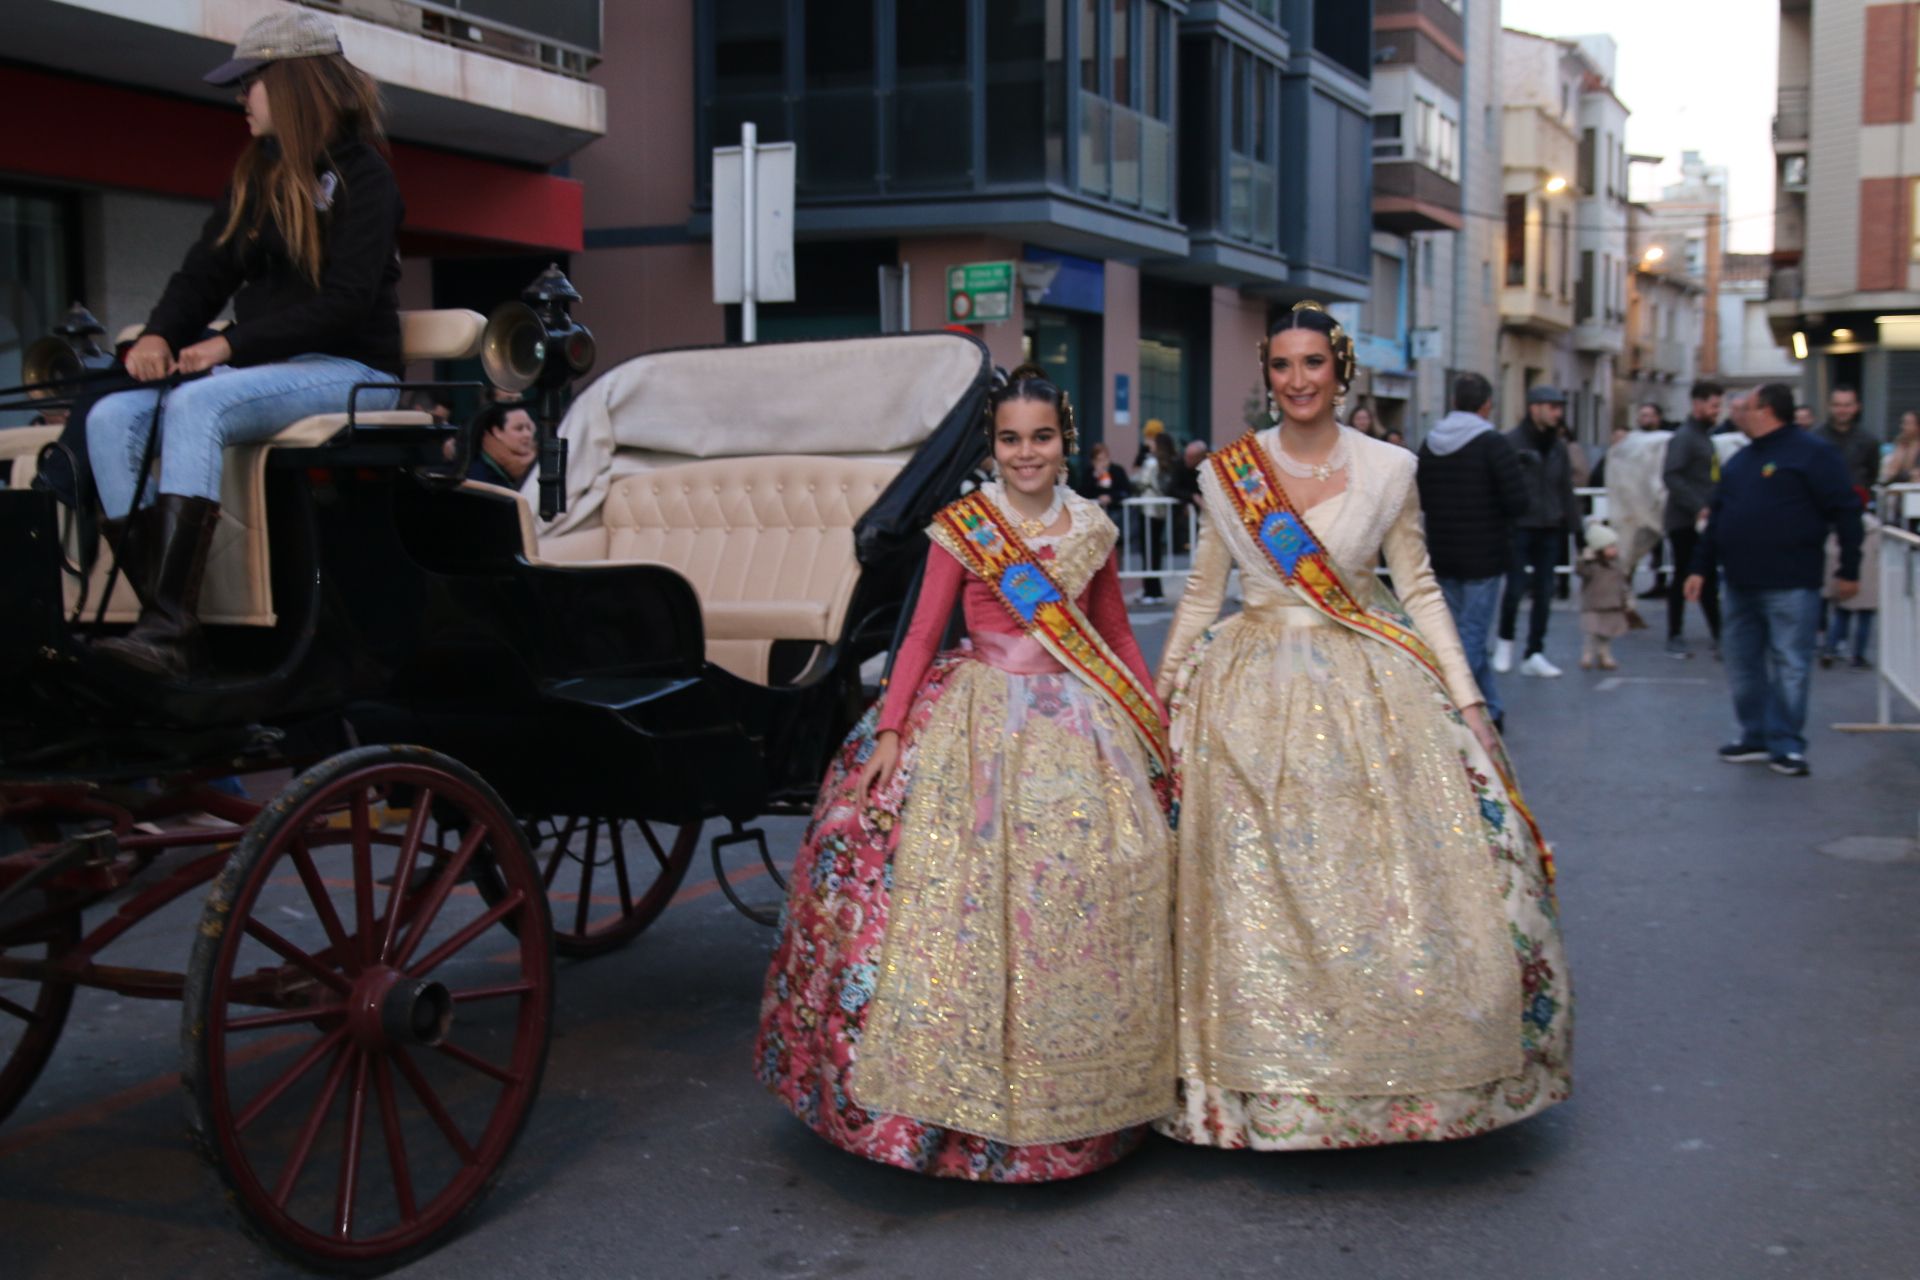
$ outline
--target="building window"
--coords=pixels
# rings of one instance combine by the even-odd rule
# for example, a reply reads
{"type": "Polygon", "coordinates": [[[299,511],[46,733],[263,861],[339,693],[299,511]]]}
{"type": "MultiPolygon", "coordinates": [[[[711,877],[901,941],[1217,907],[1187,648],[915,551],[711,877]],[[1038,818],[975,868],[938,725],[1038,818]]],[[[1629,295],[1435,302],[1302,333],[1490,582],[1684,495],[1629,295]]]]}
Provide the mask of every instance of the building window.
{"type": "Polygon", "coordinates": [[[709,145],[722,146],[738,143],[743,122],[755,122],[760,142],[792,141],[786,84],[787,23],[784,0],[742,0],[738,3],[713,6],[714,37],[713,98],[708,111],[709,145]]]}
{"type": "Polygon", "coordinates": [[[897,186],[971,186],[972,90],[967,75],[967,6],[959,4],[931,3],[898,7],[896,21],[896,79],[891,174],[897,186]]]}
{"type": "Polygon", "coordinates": [[[1278,86],[1277,69],[1243,49],[1229,49],[1231,63],[1228,142],[1228,234],[1269,248],[1277,244],[1277,123],[1274,118],[1278,86]]]}
{"type": "Polygon", "coordinates": [[[1377,159],[1398,159],[1404,156],[1404,141],[1402,136],[1403,118],[1399,113],[1378,114],[1373,117],[1373,156],[1377,159]]]}
{"type": "Polygon", "coordinates": [[[1168,11],[1155,0],[1081,0],[1076,9],[1079,19],[1079,185],[1083,191],[1159,214],[1171,213],[1173,173],[1168,56],[1171,50],[1168,11]]]}
{"type": "MultiPolygon", "coordinates": [[[[7,288],[0,292],[0,382],[10,386],[21,382],[21,359],[26,347],[45,335],[59,322],[68,304],[79,296],[81,275],[77,254],[79,222],[75,201],[68,196],[0,188],[0,262],[5,264],[7,288]]],[[[22,425],[32,417],[30,413],[0,413],[0,425],[22,425]]]]}
{"type": "Polygon", "coordinates": [[[1577,166],[1577,180],[1579,188],[1584,193],[1597,194],[1596,177],[1597,130],[1590,128],[1583,131],[1580,139],[1577,166]]]}
{"type": "Polygon", "coordinates": [[[1505,199],[1505,285],[1512,287],[1524,287],[1526,280],[1527,197],[1522,194],[1509,194],[1505,199]]]}
{"type": "Polygon", "coordinates": [[[1401,327],[1400,322],[1403,265],[1402,260],[1392,255],[1375,252],[1372,256],[1372,287],[1363,315],[1363,329],[1368,334],[1391,341],[1398,341],[1401,327]]]}
{"type": "Polygon", "coordinates": [[[811,0],[804,10],[803,45],[803,79],[805,95],[800,104],[798,159],[804,167],[803,182],[816,189],[841,189],[877,186],[877,114],[874,97],[876,54],[871,0],[811,0]]]}
{"type": "Polygon", "coordinates": [[[1559,219],[1560,252],[1559,271],[1560,269],[1559,295],[1562,300],[1567,300],[1569,296],[1571,271],[1571,237],[1570,215],[1563,213],[1559,219]]]}
{"type": "Polygon", "coordinates": [[[991,143],[986,149],[987,180],[991,183],[1026,183],[1065,180],[1061,142],[1065,126],[1065,0],[986,0],[986,129],[991,143]]]}

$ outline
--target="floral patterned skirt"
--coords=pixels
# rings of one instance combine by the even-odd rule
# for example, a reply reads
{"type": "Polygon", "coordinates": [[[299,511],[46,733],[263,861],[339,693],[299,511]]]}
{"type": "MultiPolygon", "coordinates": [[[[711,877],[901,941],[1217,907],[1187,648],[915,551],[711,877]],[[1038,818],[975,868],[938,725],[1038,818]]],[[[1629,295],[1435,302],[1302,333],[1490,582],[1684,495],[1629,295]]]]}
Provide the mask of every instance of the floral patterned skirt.
{"type": "Polygon", "coordinates": [[[1217,625],[1196,645],[1177,673],[1171,720],[1184,785],[1178,860],[1179,1108],[1155,1127],[1183,1143],[1255,1150],[1316,1149],[1469,1137],[1521,1120],[1569,1097],[1571,1089],[1571,992],[1552,895],[1537,847],[1489,758],[1457,712],[1404,653],[1334,626],[1281,625],[1250,612],[1217,625]]]}
{"type": "Polygon", "coordinates": [[[1093,1173],[1130,1152],[1173,1103],[1170,834],[1153,803],[1142,752],[1103,705],[1067,674],[1014,676],[959,654],[936,660],[902,728],[901,761],[892,781],[865,804],[850,791],[873,748],[874,710],[861,721],[828,770],[797,858],[764,993],[756,1055],[756,1076],[804,1123],[836,1146],[872,1160],[934,1176],[996,1182],[1043,1182],[1093,1173]]]}

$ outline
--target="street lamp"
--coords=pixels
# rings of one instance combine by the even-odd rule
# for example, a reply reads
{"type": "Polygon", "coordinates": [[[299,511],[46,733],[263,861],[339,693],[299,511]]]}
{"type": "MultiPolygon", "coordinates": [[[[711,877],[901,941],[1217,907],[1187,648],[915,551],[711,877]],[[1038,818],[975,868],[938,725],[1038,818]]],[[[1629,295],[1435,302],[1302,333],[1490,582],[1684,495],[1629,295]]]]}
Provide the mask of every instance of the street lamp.
{"type": "Polygon", "coordinates": [[[1647,248],[1643,256],[1643,265],[1651,266],[1663,260],[1665,253],[1664,249],[1658,245],[1654,245],[1647,248]]]}
{"type": "Polygon", "coordinates": [[[1566,191],[1570,184],[1566,177],[1558,175],[1550,176],[1544,185],[1543,189],[1546,195],[1557,195],[1566,191]]]}

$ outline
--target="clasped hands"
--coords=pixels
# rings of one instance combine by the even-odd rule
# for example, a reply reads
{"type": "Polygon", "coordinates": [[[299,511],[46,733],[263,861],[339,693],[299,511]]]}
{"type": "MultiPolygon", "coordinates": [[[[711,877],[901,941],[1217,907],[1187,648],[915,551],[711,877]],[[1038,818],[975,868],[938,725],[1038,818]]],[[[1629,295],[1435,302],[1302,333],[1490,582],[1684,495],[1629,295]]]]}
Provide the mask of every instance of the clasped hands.
{"type": "Polygon", "coordinates": [[[184,348],[176,358],[166,339],[156,334],[146,334],[136,340],[128,350],[123,362],[128,374],[138,382],[151,382],[163,379],[174,373],[197,374],[229,361],[232,355],[230,343],[224,336],[216,335],[184,348]]]}

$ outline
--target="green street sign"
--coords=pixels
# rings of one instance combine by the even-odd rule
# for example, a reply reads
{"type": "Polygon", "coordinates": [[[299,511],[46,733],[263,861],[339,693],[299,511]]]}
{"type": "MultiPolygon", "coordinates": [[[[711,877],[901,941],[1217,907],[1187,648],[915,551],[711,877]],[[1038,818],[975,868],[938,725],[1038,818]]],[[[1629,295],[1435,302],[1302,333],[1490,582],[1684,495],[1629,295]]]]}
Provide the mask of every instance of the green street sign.
{"type": "Polygon", "coordinates": [[[1016,274],[1014,264],[1011,260],[957,265],[948,268],[947,317],[950,323],[969,324],[1002,322],[1011,318],[1016,274]]]}

